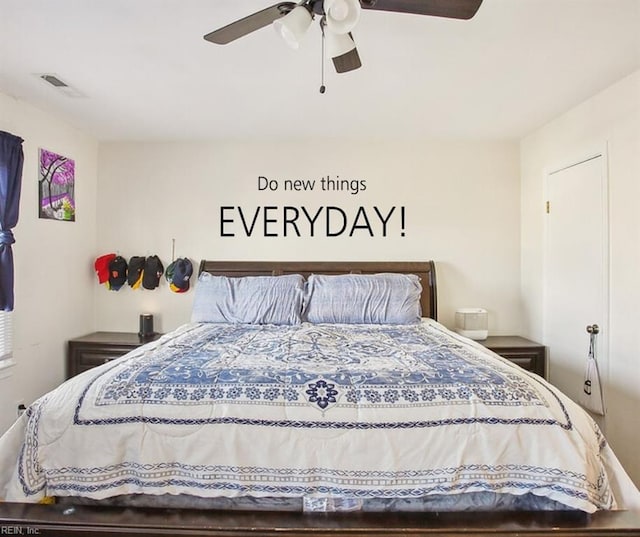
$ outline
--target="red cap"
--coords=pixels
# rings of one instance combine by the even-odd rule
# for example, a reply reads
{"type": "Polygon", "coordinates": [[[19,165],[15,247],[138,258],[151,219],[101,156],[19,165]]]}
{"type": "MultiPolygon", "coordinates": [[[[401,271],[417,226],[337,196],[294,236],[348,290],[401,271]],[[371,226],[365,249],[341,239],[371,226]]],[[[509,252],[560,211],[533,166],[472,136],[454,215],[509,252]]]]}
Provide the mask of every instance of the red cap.
{"type": "Polygon", "coordinates": [[[94,268],[100,284],[107,282],[109,279],[109,263],[116,257],[116,253],[110,253],[101,256],[97,258],[94,263],[94,268]]]}

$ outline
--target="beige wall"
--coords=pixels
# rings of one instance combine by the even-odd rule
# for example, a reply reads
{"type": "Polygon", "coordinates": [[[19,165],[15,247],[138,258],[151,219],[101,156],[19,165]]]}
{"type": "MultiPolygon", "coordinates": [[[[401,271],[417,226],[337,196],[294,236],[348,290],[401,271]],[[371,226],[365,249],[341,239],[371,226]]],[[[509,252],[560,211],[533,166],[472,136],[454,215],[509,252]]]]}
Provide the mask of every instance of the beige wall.
{"type": "Polygon", "coordinates": [[[16,242],[13,247],[15,268],[14,356],[17,365],[12,368],[8,377],[0,379],[0,432],[5,430],[16,417],[16,403],[21,400],[27,404],[64,381],[66,342],[69,338],[94,330],[94,287],[89,264],[95,251],[96,231],[95,220],[98,146],[97,142],[63,122],[19,100],[0,94],[0,128],[23,138],[24,162],[19,222],[14,231],[16,242]],[[38,150],[41,146],[76,160],[76,196],[77,214],[75,223],[38,219],[38,150]]]}
{"type": "Polygon", "coordinates": [[[521,144],[522,196],[522,291],[525,331],[542,342],[543,310],[543,193],[545,173],[554,167],[606,147],[609,167],[610,271],[610,306],[609,367],[606,394],[608,413],[604,426],[609,441],[636,483],[640,483],[640,459],[637,455],[637,446],[640,442],[640,414],[634,411],[640,404],[640,339],[638,335],[638,321],[640,317],[640,286],[638,282],[640,258],[640,70],[578,106],[524,139],[521,144]]]}
{"type": "MultiPolygon", "coordinates": [[[[424,141],[377,143],[316,140],[312,142],[150,144],[138,143],[106,143],[100,145],[98,204],[98,245],[100,253],[119,252],[125,256],[158,254],[162,260],[171,260],[172,238],[176,240],[176,256],[222,260],[436,260],[437,268],[440,320],[451,326],[455,308],[467,306],[484,306],[490,311],[490,332],[507,334],[520,332],[519,273],[519,159],[517,143],[447,142],[424,141]],[[373,205],[386,215],[392,207],[405,207],[405,236],[401,236],[400,221],[391,218],[385,238],[380,225],[374,226],[374,237],[361,230],[350,236],[329,237],[320,229],[311,238],[301,225],[301,237],[294,236],[291,227],[287,236],[266,237],[263,228],[248,238],[238,223],[224,229],[237,231],[236,237],[221,237],[220,206],[239,206],[251,213],[258,207],[287,205],[315,210],[322,206],[337,206],[354,219],[360,205],[366,208],[372,224],[376,221],[373,205]],[[312,192],[284,191],[284,179],[318,179],[327,176],[366,181],[366,190],[355,194],[344,191],[322,191],[318,183],[312,192]],[[281,187],[276,191],[258,191],[258,176],[277,179],[281,187]]],[[[189,320],[193,292],[181,296],[170,292],[165,282],[155,291],[122,289],[116,293],[97,286],[97,326],[112,330],[137,330],[139,312],[155,313],[157,329],[165,332],[189,320]]],[[[279,223],[267,229],[281,235],[279,223]]]]}

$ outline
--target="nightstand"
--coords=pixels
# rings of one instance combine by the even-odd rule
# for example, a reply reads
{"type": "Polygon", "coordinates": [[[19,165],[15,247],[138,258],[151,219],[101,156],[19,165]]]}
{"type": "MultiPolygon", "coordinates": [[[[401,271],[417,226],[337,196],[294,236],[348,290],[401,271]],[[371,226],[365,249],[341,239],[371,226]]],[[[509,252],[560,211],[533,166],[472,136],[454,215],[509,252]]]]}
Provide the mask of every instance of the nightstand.
{"type": "Polygon", "coordinates": [[[149,338],[141,339],[137,333],[119,332],[95,332],[68,341],[67,364],[67,379],[121,356],[143,344],[158,338],[162,334],[157,334],[149,338]]]}
{"type": "Polygon", "coordinates": [[[538,343],[519,336],[490,336],[486,339],[477,343],[479,343],[503,357],[508,359],[526,370],[536,373],[544,378],[546,371],[546,347],[538,343]]]}

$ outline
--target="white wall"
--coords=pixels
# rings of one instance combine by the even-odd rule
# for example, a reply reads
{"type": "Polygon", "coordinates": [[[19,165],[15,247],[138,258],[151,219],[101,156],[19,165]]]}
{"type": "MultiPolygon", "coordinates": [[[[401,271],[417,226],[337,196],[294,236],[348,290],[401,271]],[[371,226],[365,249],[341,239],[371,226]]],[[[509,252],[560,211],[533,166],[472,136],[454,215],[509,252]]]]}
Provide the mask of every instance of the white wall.
{"type": "MultiPolygon", "coordinates": [[[[176,256],[186,256],[197,262],[202,258],[225,260],[436,260],[437,266],[440,320],[451,326],[456,307],[483,306],[489,309],[491,333],[520,333],[519,272],[519,159],[517,143],[487,142],[443,142],[425,141],[376,143],[316,140],[311,142],[199,143],[180,144],[108,143],[100,145],[98,203],[98,247],[100,253],[117,252],[125,256],[158,254],[166,265],[171,259],[173,237],[176,241],[176,256]],[[242,206],[247,212],[264,205],[306,207],[309,211],[328,205],[340,207],[353,218],[361,205],[372,215],[374,205],[385,211],[406,207],[405,236],[400,235],[400,220],[394,222],[385,238],[378,227],[375,238],[360,230],[352,236],[327,237],[321,232],[310,236],[265,237],[262,228],[256,236],[221,237],[219,207],[242,206]],[[322,192],[318,184],[312,192],[283,191],[284,179],[317,179],[327,176],[366,181],[366,190],[355,195],[348,192],[322,192]],[[277,179],[281,186],[276,192],[258,191],[258,176],[277,179]]],[[[97,322],[99,329],[137,331],[139,313],[148,311],[156,315],[156,330],[167,331],[188,320],[194,292],[180,295],[170,292],[164,280],[161,287],[153,291],[123,288],[116,293],[96,284],[97,322]]]]}
{"type": "Polygon", "coordinates": [[[36,398],[61,383],[65,375],[66,340],[94,330],[94,288],[93,275],[89,264],[95,255],[96,229],[95,221],[97,170],[97,142],[63,122],[25,103],[0,93],[0,128],[23,138],[24,162],[19,221],[14,231],[16,242],[13,246],[15,269],[14,357],[17,364],[11,370],[11,376],[0,379],[0,434],[12,423],[16,416],[16,402],[22,400],[28,405],[36,398]],[[75,159],[76,169],[76,223],[38,219],[38,149],[42,147],[75,159]]]}
{"type": "Polygon", "coordinates": [[[608,412],[604,425],[607,437],[625,467],[636,483],[640,483],[640,459],[637,455],[637,446],[640,442],[640,414],[636,410],[640,405],[640,339],[638,335],[638,321],[640,317],[640,285],[638,281],[640,262],[640,70],[578,106],[526,138],[521,143],[522,199],[522,286],[525,332],[542,341],[543,310],[542,306],[543,232],[543,188],[545,171],[608,145],[609,179],[610,253],[610,293],[609,380],[606,389],[608,412]]]}

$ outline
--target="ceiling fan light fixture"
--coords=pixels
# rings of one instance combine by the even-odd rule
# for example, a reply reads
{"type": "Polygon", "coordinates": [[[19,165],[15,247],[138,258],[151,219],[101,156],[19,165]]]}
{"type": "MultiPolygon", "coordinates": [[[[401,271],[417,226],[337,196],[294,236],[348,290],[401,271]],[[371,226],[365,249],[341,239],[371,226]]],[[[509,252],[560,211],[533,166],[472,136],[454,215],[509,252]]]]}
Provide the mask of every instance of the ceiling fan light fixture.
{"type": "Polygon", "coordinates": [[[361,9],[360,0],[324,0],[324,8],[326,19],[326,23],[327,29],[336,34],[348,34],[356,25],[359,19],[361,9]]]}
{"type": "Polygon", "coordinates": [[[332,58],[336,58],[348,53],[355,49],[356,45],[350,34],[336,34],[331,32],[327,32],[326,37],[327,53],[332,58]]]}
{"type": "Polygon", "coordinates": [[[274,21],[273,25],[276,31],[292,49],[298,49],[301,41],[312,21],[312,15],[306,7],[299,5],[283,17],[274,21]]]}

